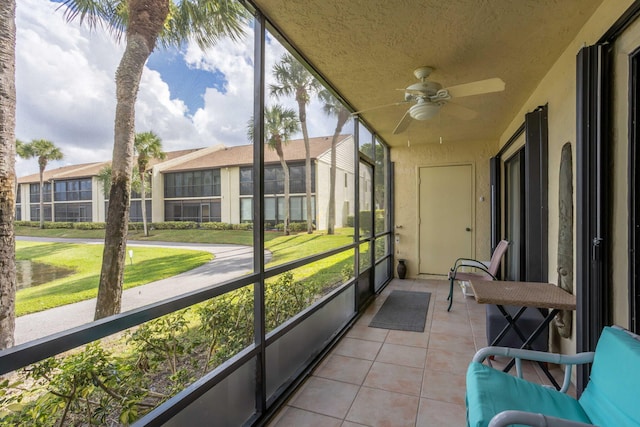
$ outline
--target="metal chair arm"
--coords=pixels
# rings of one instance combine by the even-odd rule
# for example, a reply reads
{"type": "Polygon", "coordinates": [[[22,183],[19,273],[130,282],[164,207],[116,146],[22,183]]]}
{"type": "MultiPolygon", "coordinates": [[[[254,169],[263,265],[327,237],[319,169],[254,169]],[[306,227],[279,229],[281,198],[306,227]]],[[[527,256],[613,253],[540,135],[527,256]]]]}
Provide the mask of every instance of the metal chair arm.
{"type": "Polygon", "coordinates": [[[585,352],[574,355],[568,355],[523,349],[517,349],[504,347],[490,346],[481,349],[477,351],[473,358],[474,362],[483,363],[485,359],[491,356],[504,356],[510,358],[514,358],[518,377],[522,379],[522,373],[521,364],[522,360],[551,363],[565,366],[564,380],[560,391],[564,393],[568,391],[571,381],[571,372],[574,365],[579,365],[593,362],[595,352],[585,352]]]}
{"type": "Polygon", "coordinates": [[[490,422],[488,426],[491,427],[505,427],[513,425],[525,425],[535,427],[592,427],[592,424],[587,424],[580,422],[556,417],[548,416],[541,414],[522,411],[508,410],[495,415],[490,422]]]}

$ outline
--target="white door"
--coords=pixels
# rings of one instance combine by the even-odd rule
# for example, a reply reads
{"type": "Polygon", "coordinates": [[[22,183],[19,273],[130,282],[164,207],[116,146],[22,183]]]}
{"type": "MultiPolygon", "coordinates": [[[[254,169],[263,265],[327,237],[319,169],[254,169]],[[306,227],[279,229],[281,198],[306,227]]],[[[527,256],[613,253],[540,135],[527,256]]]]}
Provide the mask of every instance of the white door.
{"type": "Polygon", "coordinates": [[[472,258],[473,254],[473,169],[471,164],[463,165],[425,167],[419,169],[419,273],[424,274],[446,274],[453,265],[456,259],[461,257],[472,258]]]}

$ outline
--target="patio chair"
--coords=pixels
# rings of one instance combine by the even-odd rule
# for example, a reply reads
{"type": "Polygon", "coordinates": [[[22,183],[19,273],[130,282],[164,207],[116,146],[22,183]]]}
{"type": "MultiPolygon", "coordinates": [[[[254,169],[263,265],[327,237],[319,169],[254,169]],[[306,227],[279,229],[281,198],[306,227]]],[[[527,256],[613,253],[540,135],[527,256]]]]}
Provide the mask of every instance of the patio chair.
{"type": "Polygon", "coordinates": [[[454,281],[487,280],[496,280],[496,275],[502,259],[510,243],[506,240],[501,240],[496,247],[489,262],[485,262],[467,258],[458,258],[448,274],[448,278],[450,282],[450,288],[448,298],[449,304],[447,310],[448,312],[452,308],[453,296],[454,281]],[[462,268],[472,268],[480,270],[476,272],[458,271],[462,268]]]}
{"type": "Polygon", "coordinates": [[[637,427],[640,419],[640,406],[637,401],[640,390],[640,337],[620,327],[604,327],[596,346],[596,351],[567,355],[499,347],[487,347],[478,351],[467,369],[466,388],[467,426],[472,427],[542,426],[553,427],[584,427],[594,425],[605,427],[637,427]],[[564,380],[560,391],[523,379],[522,360],[552,363],[565,366],[564,380]],[[571,382],[573,365],[592,363],[589,381],[580,397],[576,399],[566,394],[571,382]],[[492,355],[499,356],[515,357],[517,370],[516,377],[482,363],[492,355]]]}

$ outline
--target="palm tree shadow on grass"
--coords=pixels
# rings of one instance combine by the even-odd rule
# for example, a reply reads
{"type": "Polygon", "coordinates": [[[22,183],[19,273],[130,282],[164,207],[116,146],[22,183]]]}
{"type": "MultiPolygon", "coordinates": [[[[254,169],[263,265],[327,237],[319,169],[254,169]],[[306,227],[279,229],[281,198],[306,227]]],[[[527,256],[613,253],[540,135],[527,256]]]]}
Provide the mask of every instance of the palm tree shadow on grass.
{"type": "Polygon", "coordinates": [[[38,262],[46,263],[46,258],[47,257],[76,247],[77,245],[70,243],[54,243],[52,244],[49,243],[41,245],[37,245],[30,247],[26,247],[18,249],[17,254],[17,258],[23,260],[38,260],[38,262]],[[45,258],[45,259],[37,259],[39,258],[45,258]]]}

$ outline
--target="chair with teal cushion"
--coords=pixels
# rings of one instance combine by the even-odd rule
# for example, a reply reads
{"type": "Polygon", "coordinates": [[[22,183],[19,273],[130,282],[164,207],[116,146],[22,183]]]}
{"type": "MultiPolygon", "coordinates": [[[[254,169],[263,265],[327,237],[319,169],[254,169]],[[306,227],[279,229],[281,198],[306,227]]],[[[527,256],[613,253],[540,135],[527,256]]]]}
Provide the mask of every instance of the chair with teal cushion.
{"type": "Polygon", "coordinates": [[[603,427],[640,427],[640,337],[619,327],[605,327],[599,339],[595,352],[566,355],[500,347],[489,347],[479,350],[467,370],[467,425],[471,427],[505,427],[511,425],[562,427],[573,427],[595,425],[603,427]],[[522,359],[553,363],[565,366],[565,379],[560,391],[524,380],[521,369],[522,359]],[[584,363],[593,363],[589,382],[578,401],[564,393],[569,389],[572,366],[584,363]],[[504,356],[516,359],[517,377],[492,368],[481,363],[490,356],[504,356]]]}

